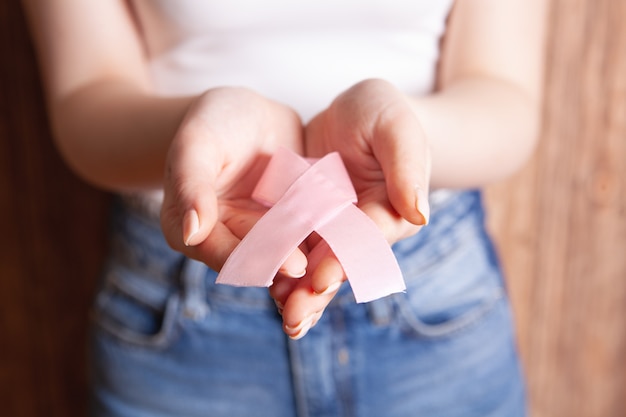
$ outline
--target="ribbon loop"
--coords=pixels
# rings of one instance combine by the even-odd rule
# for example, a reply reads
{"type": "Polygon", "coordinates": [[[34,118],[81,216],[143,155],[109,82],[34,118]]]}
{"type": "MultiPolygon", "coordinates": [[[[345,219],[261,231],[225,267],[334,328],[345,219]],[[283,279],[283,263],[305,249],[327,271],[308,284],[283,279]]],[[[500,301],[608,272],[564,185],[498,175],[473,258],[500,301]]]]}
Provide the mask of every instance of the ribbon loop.
{"type": "Polygon", "coordinates": [[[404,281],[399,267],[391,249],[378,228],[356,205],[357,197],[347,172],[338,153],[331,153],[318,160],[307,160],[288,150],[280,148],[272,158],[253,193],[253,199],[271,208],[255,225],[230,255],[218,276],[217,283],[241,286],[270,286],[280,267],[291,253],[314,231],[324,239],[341,264],[353,290],[357,302],[367,302],[405,289],[404,281]]]}

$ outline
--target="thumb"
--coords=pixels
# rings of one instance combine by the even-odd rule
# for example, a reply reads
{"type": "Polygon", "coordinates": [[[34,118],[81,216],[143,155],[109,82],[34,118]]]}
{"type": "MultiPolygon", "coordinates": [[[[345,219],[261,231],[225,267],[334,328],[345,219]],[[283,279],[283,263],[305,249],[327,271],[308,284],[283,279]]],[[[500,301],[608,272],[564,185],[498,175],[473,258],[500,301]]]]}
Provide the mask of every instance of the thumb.
{"type": "Polygon", "coordinates": [[[218,208],[214,177],[207,168],[211,166],[210,158],[201,158],[208,153],[196,151],[192,153],[188,150],[181,152],[172,149],[168,157],[164,186],[164,198],[161,213],[161,226],[169,245],[176,250],[182,251],[186,246],[196,246],[203,242],[209,235],[216,223],[218,208]]]}
{"type": "Polygon", "coordinates": [[[375,128],[372,147],[384,173],[389,201],[397,212],[406,220],[416,225],[424,225],[428,223],[430,214],[428,196],[431,166],[431,156],[427,138],[417,118],[411,110],[404,107],[398,110],[390,109],[391,114],[379,118],[379,123],[375,128]]]}

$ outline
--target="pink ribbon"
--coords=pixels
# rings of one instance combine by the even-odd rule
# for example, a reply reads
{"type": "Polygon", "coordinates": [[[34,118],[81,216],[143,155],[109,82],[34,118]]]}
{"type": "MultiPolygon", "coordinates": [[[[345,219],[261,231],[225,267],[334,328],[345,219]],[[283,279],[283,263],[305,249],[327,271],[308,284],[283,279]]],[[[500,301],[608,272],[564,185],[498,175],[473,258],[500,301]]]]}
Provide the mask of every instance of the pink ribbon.
{"type": "MultiPolygon", "coordinates": [[[[351,286],[357,302],[368,302],[406,289],[403,277],[392,250],[375,223],[356,206],[357,197],[348,174],[338,153],[331,153],[318,160],[305,159],[282,147],[271,159],[252,195],[253,199],[271,208],[255,225],[230,255],[217,278],[217,283],[238,286],[270,286],[280,267],[291,253],[314,231],[322,237],[341,264],[351,286]]],[[[309,254],[309,269],[319,261],[320,251],[309,254]]]]}

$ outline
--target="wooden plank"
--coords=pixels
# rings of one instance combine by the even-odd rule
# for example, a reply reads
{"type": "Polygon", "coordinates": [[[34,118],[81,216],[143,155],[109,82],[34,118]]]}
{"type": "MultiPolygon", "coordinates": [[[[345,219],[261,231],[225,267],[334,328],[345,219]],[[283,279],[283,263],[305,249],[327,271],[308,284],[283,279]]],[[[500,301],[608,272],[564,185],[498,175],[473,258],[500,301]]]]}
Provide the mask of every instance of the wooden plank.
{"type": "Polygon", "coordinates": [[[0,395],[4,415],[19,416],[64,416],[83,415],[86,403],[85,349],[87,314],[93,288],[105,245],[105,218],[108,196],[81,183],[67,170],[53,147],[47,124],[36,66],[18,2],[1,2],[0,7],[0,56],[5,57],[0,68],[0,159],[1,163],[0,246],[2,253],[0,291],[2,345],[9,355],[3,359],[0,377],[0,395]]]}
{"type": "Polygon", "coordinates": [[[507,273],[518,324],[520,347],[526,366],[534,416],[626,416],[626,402],[624,398],[626,343],[626,245],[626,32],[622,24],[626,16],[625,3],[609,0],[554,0],[550,23],[550,39],[547,56],[545,109],[541,144],[535,157],[524,171],[512,179],[489,189],[490,225],[499,244],[507,273]]]}

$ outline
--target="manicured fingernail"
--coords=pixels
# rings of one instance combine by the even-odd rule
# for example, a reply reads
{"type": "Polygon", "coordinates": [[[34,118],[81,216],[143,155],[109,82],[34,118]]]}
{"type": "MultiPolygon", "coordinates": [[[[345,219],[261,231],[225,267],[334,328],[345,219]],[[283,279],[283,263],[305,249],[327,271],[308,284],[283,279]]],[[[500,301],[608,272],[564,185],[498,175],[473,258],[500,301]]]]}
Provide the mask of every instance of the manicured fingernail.
{"type": "Polygon", "coordinates": [[[316,292],[317,295],[323,295],[330,294],[338,290],[342,284],[342,283],[340,280],[339,282],[335,282],[331,284],[324,290],[320,292],[316,292]]]}
{"type": "Polygon", "coordinates": [[[422,221],[418,224],[424,225],[428,224],[430,215],[430,209],[428,197],[428,193],[420,186],[415,186],[416,198],[416,208],[418,212],[422,219],[422,221]]]}
{"type": "Polygon", "coordinates": [[[293,333],[300,330],[306,325],[312,321],[315,315],[315,313],[313,313],[304,318],[301,322],[294,326],[290,326],[286,324],[284,325],[285,331],[286,329],[289,333],[293,333]]]}
{"type": "Polygon", "coordinates": [[[305,269],[297,273],[293,273],[290,271],[284,271],[283,273],[288,276],[292,278],[301,278],[305,276],[307,271],[305,269]]]}
{"type": "Polygon", "coordinates": [[[199,229],[199,218],[197,212],[193,209],[188,211],[185,215],[183,219],[183,234],[184,242],[186,246],[193,246],[192,238],[198,233],[199,229]]]}
{"type": "Polygon", "coordinates": [[[305,318],[299,323],[295,326],[289,326],[285,324],[284,328],[289,337],[293,338],[299,336],[301,336],[297,338],[304,336],[310,327],[314,319],[315,319],[316,313],[314,313],[309,315],[305,318]],[[304,329],[304,335],[302,333],[304,329]]]}
{"type": "Polygon", "coordinates": [[[308,332],[312,326],[313,322],[315,318],[315,315],[311,315],[299,325],[300,329],[295,332],[296,333],[289,334],[289,337],[293,340],[298,340],[304,337],[308,332]]]}
{"type": "Polygon", "coordinates": [[[307,334],[310,329],[311,325],[311,323],[308,324],[308,325],[297,333],[288,337],[293,340],[298,340],[302,338],[307,334]]]}

